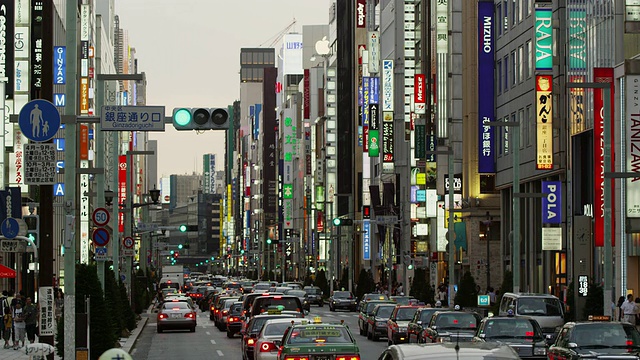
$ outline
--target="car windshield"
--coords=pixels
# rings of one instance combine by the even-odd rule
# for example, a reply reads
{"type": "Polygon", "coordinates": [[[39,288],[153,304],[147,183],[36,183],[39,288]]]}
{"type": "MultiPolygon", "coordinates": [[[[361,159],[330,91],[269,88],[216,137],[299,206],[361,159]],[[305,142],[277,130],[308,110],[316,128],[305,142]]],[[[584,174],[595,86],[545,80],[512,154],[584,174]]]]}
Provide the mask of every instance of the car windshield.
{"type": "Polygon", "coordinates": [[[267,283],[259,283],[253,286],[254,290],[269,290],[271,286],[267,283]]]}
{"type": "Polygon", "coordinates": [[[572,333],[570,342],[574,342],[581,348],[592,346],[623,347],[629,346],[629,342],[634,346],[640,346],[640,333],[631,325],[626,326],[622,324],[604,323],[594,323],[586,325],[576,326],[572,333]]]}
{"type": "Polygon", "coordinates": [[[369,302],[368,304],[367,302],[366,310],[365,308],[367,314],[371,314],[375,308],[375,306],[376,306],[380,304],[376,302],[369,302]]]}
{"type": "Polygon", "coordinates": [[[435,312],[435,308],[433,311],[422,311],[420,315],[420,321],[422,321],[424,323],[429,322],[434,312],[435,312]]]}
{"type": "Polygon", "coordinates": [[[250,325],[249,323],[248,328],[251,330],[248,332],[252,333],[256,333],[260,331],[267,320],[279,318],[292,317],[290,316],[278,316],[276,317],[256,317],[252,319],[250,325]]]}
{"type": "Polygon", "coordinates": [[[376,316],[376,317],[387,318],[387,319],[390,318],[391,315],[395,307],[396,306],[380,306],[377,311],[376,316]]]}
{"type": "Polygon", "coordinates": [[[439,315],[436,320],[435,324],[438,328],[443,329],[476,329],[478,320],[472,313],[456,312],[448,312],[439,315]]]}
{"type": "Polygon", "coordinates": [[[313,295],[318,295],[322,292],[321,291],[320,289],[312,288],[308,288],[306,289],[303,290],[308,294],[313,295]]]}
{"type": "Polygon", "coordinates": [[[542,316],[562,316],[561,304],[558,299],[552,298],[520,298],[517,303],[517,312],[519,315],[542,316]]]}
{"type": "Polygon", "coordinates": [[[255,315],[257,308],[261,312],[266,312],[271,309],[276,309],[281,311],[286,310],[299,311],[299,307],[298,304],[300,300],[297,298],[282,297],[279,296],[271,298],[258,298],[253,304],[258,307],[253,309],[255,315]]]}
{"type": "Polygon", "coordinates": [[[290,331],[290,335],[287,341],[287,344],[305,344],[348,343],[352,343],[353,341],[345,328],[336,326],[308,326],[304,327],[295,327],[290,331]]]}
{"type": "Polygon", "coordinates": [[[307,294],[305,291],[299,290],[288,290],[286,293],[286,295],[296,296],[299,297],[303,297],[307,294]]]}
{"type": "Polygon", "coordinates": [[[168,310],[184,309],[188,309],[189,307],[189,305],[185,302],[178,301],[174,302],[173,301],[171,302],[167,302],[163,304],[163,309],[168,310]]]}
{"type": "Polygon", "coordinates": [[[413,308],[399,308],[397,312],[395,318],[396,321],[410,321],[413,317],[414,316],[417,309],[413,308]]]}
{"type": "Polygon", "coordinates": [[[241,314],[242,308],[242,304],[240,303],[236,304],[235,302],[231,307],[229,311],[229,313],[233,315],[237,315],[241,314]]]}
{"type": "Polygon", "coordinates": [[[346,291],[335,291],[333,297],[336,298],[345,299],[349,299],[353,298],[353,297],[350,292],[346,291]]]}
{"type": "Polygon", "coordinates": [[[532,338],[537,335],[533,324],[528,319],[514,318],[509,319],[492,319],[487,321],[480,333],[485,335],[485,339],[498,338],[532,338]]]}
{"type": "Polygon", "coordinates": [[[265,324],[263,329],[262,330],[262,335],[265,336],[271,336],[278,335],[282,336],[286,330],[292,324],[289,322],[279,322],[277,323],[269,323],[265,324]]]}

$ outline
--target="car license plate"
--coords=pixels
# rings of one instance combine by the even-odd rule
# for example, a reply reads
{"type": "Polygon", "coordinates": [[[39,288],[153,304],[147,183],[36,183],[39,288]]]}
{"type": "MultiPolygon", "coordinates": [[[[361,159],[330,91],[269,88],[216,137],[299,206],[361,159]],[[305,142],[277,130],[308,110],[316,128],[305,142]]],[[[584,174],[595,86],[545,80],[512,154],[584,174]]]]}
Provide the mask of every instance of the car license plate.
{"type": "Polygon", "coordinates": [[[315,360],[331,360],[332,357],[329,355],[324,355],[320,356],[315,356],[315,360]]]}
{"type": "Polygon", "coordinates": [[[171,318],[180,318],[181,316],[181,314],[171,314],[171,318]]]}

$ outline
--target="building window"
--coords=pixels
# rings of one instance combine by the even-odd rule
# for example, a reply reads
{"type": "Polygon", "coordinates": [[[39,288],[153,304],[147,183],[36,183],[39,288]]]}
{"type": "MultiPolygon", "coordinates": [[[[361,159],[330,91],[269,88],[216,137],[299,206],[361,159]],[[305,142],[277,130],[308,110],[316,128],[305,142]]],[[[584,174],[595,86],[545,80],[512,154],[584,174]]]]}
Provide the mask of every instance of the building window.
{"type": "Polygon", "coordinates": [[[530,42],[528,41],[523,48],[523,56],[521,60],[523,68],[524,68],[523,71],[525,78],[522,80],[530,78],[529,70],[530,68],[529,59],[529,44],[530,42]]]}
{"type": "Polygon", "coordinates": [[[480,178],[480,193],[483,194],[487,194],[498,193],[500,192],[496,190],[495,185],[495,176],[494,174],[482,175],[481,173],[480,178]]]}
{"type": "Polygon", "coordinates": [[[241,55],[241,64],[247,64],[247,60],[248,54],[246,52],[242,52],[241,55]]]}
{"type": "Polygon", "coordinates": [[[502,71],[501,69],[502,65],[502,61],[500,60],[498,60],[496,65],[497,71],[495,72],[496,74],[497,79],[496,80],[497,85],[496,89],[498,95],[499,94],[502,92],[502,71]]]}
{"type": "Polygon", "coordinates": [[[518,112],[518,116],[517,120],[519,125],[518,130],[520,137],[520,147],[524,147],[526,140],[526,132],[527,134],[526,127],[526,123],[524,115],[524,109],[520,109],[518,112]]]}
{"type": "Polygon", "coordinates": [[[512,79],[511,85],[514,86],[517,84],[517,65],[516,52],[514,51],[512,52],[511,53],[511,81],[512,79]]]}
{"type": "Polygon", "coordinates": [[[508,25],[509,21],[508,16],[508,11],[510,0],[504,0],[503,5],[503,19],[504,33],[506,34],[508,31],[508,25]]]}
{"type": "Polygon", "coordinates": [[[518,0],[512,0],[512,5],[513,5],[511,13],[512,15],[512,19],[511,26],[514,27],[517,25],[518,20],[517,15],[518,17],[518,0]]]}
{"type": "Polygon", "coordinates": [[[503,91],[506,92],[509,90],[509,68],[508,70],[509,59],[508,55],[504,57],[503,62],[503,69],[504,89],[503,91]]]}
{"type": "Polygon", "coordinates": [[[518,82],[520,82],[524,81],[525,77],[524,72],[525,63],[526,63],[524,55],[524,48],[525,47],[521,46],[518,49],[518,82]]]}
{"type": "Polygon", "coordinates": [[[527,147],[531,145],[530,127],[531,119],[531,105],[527,106],[525,110],[525,114],[524,123],[521,123],[521,127],[525,130],[525,139],[526,145],[527,147]]]}
{"type": "Polygon", "coordinates": [[[530,78],[533,76],[533,69],[534,71],[533,60],[534,56],[532,48],[532,42],[533,41],[529,40],[526,45],[527,45],[527,50],[528,54],[527,58],[528,68],[528,73],[527,77],[530,78]]]}
{"type": "Polygon", "coordinates": [[[496,14],[495,29],[496,27],[495,32],[499,38],[502,34],[502,22],[499,20],[502,19],[502,6],[499,2],[496,6],[496,14]]]}

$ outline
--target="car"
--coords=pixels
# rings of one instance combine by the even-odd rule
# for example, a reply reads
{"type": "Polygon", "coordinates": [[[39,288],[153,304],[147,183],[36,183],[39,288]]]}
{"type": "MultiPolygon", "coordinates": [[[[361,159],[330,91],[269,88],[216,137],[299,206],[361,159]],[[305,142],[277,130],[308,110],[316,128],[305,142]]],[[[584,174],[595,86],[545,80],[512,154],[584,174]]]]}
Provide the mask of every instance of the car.
{"type": "Polygon", "coordinates": [[[309,302],[307,293],[305,291],[297,289],[289,289],[284,292],[285,295],[297,296],[300,300],[302,304],[304,310],[310,311],[310,304],[309,302]]]}
{"type": "Polygon", "coordinates": [[[323,307],[324,302],[323,297],[323,293],[321,289],[319,287],[315,286],[306,286],[302,289],[307,293],[308,297],[309,303],[318,305],[319,307],[323,307]]]}
{"type": "Polygon", "coordinates": [[[591,316],[591,321],[569,322],[561,327],[554,343],[548,348],[548,359],[564,359],[568,360],[605,358],[612,359],[638,359],[640,354],[640,334],[634,325],[624,322],[611,321],[609,316],[591,316]]]}
{"type": "Polygon", "coordinates": [[[376,300],[389,300],[389,298],[386,294],[372,293],[368,293],[364,295],[363,296],[358,303],[357,310],[361,312],[360,308],[361,309],[367,301],[376,300]]]}
{"type": "Polygon", "coordinates": [[[548,346],[545,336],[536,320],[524,317],[515,317],[512,315],[507,317],[499,316],[489,317],[482,319],[473,341],[480,342],[497,342],[509,345],[515,350],[521,359],[546,359],[548,346]]]}
{"type": "Polygon", "coordinates": [[[333,324],[319,323],[315,319],[313,323],[303,324],[295,324],[288,328],[282,338],[281,346],[278,356],[278,360],[293,359],[303,359],[326,360],[335,359],[360,360],[360,351],[355,339],[345,324],[333,324]]]}
{"type": "Polygon", "coordinates": [[[188,297],[183,294],[170,294],[165,297],[164,303],[165,302],[177,302],[175,301],[181,302],[185,302],[193,309],[195,309],[195,305],[192,299],[188,297]]]}
{"type": "Polygon", "coordinates": [[[209,311],[209,309],[211,302],[214,297],[214,295],[219,294],[220,290],[219,288],[214,288],[212,287],[213,290],[209,290],[209,291],[205,293],[205,295],[198,303],[199,308],[202,312],[209,311]]]}
{"type": "Polygon", "coordinates": [[[387,332],[386,336],[388,340],[388,345],[393,345],[408,342],[408,325],[414,316],[419,307],[415,306],[411,306],[397,305],[387,322],[387,332]]]}
{"type": "Polygon", "coordinates": [[[356,307],[357,305],[355,296],[351,292],[347,291],[334,291],[332,295],[328,300],[329,306],[330,311],[335,311],[338,309],[346,309],[353,312],[356,311],[356,307]]]}
{"type": "Polygon", "coordinates": [[[236,302],[238,302],[238,297],[230,297],[232,298],[227,298],[219,302],[219,307],[215,308],[220,311],[216,312],[216,317],[214,321],[215,325],[217,326],[220,331],[227,331],[227,324],[231,306],[236,302]]]}
{"type": "Polygon", "coordinates": [[[530,317],[537,321],[545,335],[551,335],[555,336],[557,328],[565,323],[564,316],[564,306],[561,300],[555,296],[548,294],[526,293],[515,293],[507,292],[502,296],[498,310],[498,315],[507,317],[510,310],[514,312],[514,317],[523,316],[530,317]]]}
{"type": "Polygon", "coordinates": [[[215,301],[211,307],[210,315],[210,319],[213,320],[215,325],[219,327],[219,322],[222,315],[221,312],[225,302],[227,301],[231,301],[231,303],[238,300],[238,297],[224,296],[225,294],[221,295],[223,296],[217,297],[215,301]]]}
{"type": "Polygon", "coordinates": [[[411,301],[414,300],[415,300],[415,298],[411,296],[390,296],[389,299],[395,302],[400,305],[410,305],[411,301]]]}
{"type": "Polygon", "coordinates": [[[253,288],[253,282],[251,281],[242,281],[241,284],[241,290],[242,294],[248,294],[252,292],[253,288]]]}
{"type": "Polygon", "coordinates": [[[269,292],[269,291],[271,287],[272,286],[270,282],[258,282],[253,286],[252,293],[260,293],[269,292]]]}
{"type": "Polygon", "coordinates": [[[380,304],[388,304],[397,305],[393,302],[388,300],[373,300],[368,302],[367,302],[366,306],[362,307],[358,317],[358,322],[360,334],[366,336],[368,332],[368,317],[371,316],[376,306],[380,304]]]}
{"type": "Polygon", "coordinates": [[[274,314],[263,314],[257,315],[250,319],[240,333],[242,337],[242,360],[254,360],[254,355],[255,343],[257,335],[266,321],[270,319],[278,319],[285,318],[290,319],[295,317],[294,313],[278,313],[274,314]]]}
{"type": "Polygon", "coordinates": [[[222,288],[226,291],[227,294],[232,295],[238,295],[238,296],[242,294],[241,283],[239,282],[233,281],[229,281],[222,284],[222,288]]]}
{"type": "Polygon", "coordinates": [[[270,319],[265,322],[256,338],[255,345],[254,360],[273,360],[277,359],[277,356],[283,335],[287,329],[293,325],[302,323],[303,319],[299,318],[281,318],[279,319],[270,319]]]}
{"type": "Polygon", "coordinates": [[[377,342],[381,336],[386,338],[387,332],[387,322],[392,313],[396,306],[395,304],[381,304],[374,307],[374,309],[371,314],[367,318],[367,338],[377,342]]]}
{"type": "Polygon", "coordinates": [[[157,314],[157,332],[161,333],[166,330],[184,329],[188,329],[192,332],[195,332],[197,323],[197,318],[195,310],[185,301],[179,301],[167,301],[162,304],[157,314]]]}
{"type": "Polygon", "coordinates": [[[519,359],[518,355],[508,345],[492,343],[459,342],[461,343],[447,343],[425,344],[407,344],[393,345],[387,348],[378,358],[378,360],[450,360],[473,359],[485,359],[514,360],[519,359]]]}
{"type": "Polygon", "coordinates": [[[238,301],[233,302],[229,309],[229,313],[228,313],[226,330],[228,338],[234,338],[235,334],[239,333],[242,327],[241,317],[242,309],[242,302],[238,301]]]}
{"type": "Polygon", "coordinates": [[[281,311],[283,310],[296,311],[300,313],[303,318],[305,311],[299,298],[295,296],[283,295],[270,295],[268,296],[259,296],[254,299],[249,316],[254,316],[258,314],[273,311],[281,311]]]}
{"type": "Polygon", "coordinates": [[[472,341],[481,320],[480,316],[474,312],[460,311],[458,304],[453,310],[438,311],[434,313],[427,328],[423,332],[424,335],[421,342],[449,342],[447,341],[457,342],[472,341]]]}
{"type": "Polygon", "coordinates": [[[407,328],[407,339],[409,343],[418,343],[420,338],[423,337],[423,331],[428,325],[434,312],[441,310],[442,309],[434,308],[420,307],[422,308],[418,308],[412,320],[408,323],[407,328]]]}

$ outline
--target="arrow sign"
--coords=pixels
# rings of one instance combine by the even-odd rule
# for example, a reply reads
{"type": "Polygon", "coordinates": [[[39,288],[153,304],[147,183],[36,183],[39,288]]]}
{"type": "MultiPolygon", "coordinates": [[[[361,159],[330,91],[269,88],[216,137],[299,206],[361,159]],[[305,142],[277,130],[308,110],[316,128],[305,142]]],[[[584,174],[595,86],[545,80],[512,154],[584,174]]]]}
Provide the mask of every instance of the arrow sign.
{"type": "Polygon", "coordinates": [[[371,104],[369,104],[369,130],[379,130],[379,105],[375,103],[371,104]]]}

